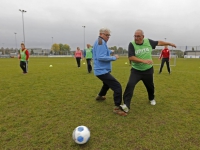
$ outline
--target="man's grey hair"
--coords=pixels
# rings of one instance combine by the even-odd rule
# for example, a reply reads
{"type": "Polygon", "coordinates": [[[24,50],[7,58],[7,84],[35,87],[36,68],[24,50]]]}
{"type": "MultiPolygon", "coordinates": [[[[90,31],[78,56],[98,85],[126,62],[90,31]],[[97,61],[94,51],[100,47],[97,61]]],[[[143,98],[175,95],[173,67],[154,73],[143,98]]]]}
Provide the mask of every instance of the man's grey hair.
{"type": "Polygon", "coordinates": [[[144,35],[144,34],[143,30],[139,29],[138,29],[134,32],[141,32],[142,35],[144,35]]]}
{"type": "Polygon", "coordinates": [[[110,29],[106,28],[101,28],[99,31],[99,33],[105,33],[106,32],[110,34],[111,33],[110,29]]]}

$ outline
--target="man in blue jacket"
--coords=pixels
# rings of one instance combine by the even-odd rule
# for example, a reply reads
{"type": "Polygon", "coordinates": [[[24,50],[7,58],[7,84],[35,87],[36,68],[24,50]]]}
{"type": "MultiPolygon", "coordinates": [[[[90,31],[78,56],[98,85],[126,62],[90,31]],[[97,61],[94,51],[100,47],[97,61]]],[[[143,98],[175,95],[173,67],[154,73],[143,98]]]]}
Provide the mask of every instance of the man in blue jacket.
{"type": "Polygon", "coordinates": [[[114,61],[120,57],[117,55],[111,56],[112,51],[108,49],[107,44],[108,39],[109,41],[110,34],[110,30],[106,28],[102,28],[99,32],[99,36],[97,40],[95,42],[93,48],[93,53],[94,69],[94,73],[103,83],[103,85],[97,97],[96,96],[96,100],[105,100],[106,98],[105,96],[107,92],[109,89],[110,87],[114,92],[114,102],[115,106],[113,110],[113,112],[121,116],[126,116],[127,114],[128,113],[124,112],[120,105],[121,105],[122,99],[122,88],[120,83],[110,74],[111,70],[111,61],[114,61]]]}

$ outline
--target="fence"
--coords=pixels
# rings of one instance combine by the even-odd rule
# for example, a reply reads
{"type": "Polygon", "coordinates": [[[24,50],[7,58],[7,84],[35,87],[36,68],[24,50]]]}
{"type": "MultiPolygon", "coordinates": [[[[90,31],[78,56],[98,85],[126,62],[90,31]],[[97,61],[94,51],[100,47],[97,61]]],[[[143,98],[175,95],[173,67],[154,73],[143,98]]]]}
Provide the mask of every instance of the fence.
{"type": "MultiPolygon", "coordinates": [[[[178,46],[175,48],[169,46],[169,48],[171,52],[172,55],[176,55],[180,58],[199,58],[198,50],[199,52],[200,50],[200,45],[198,46],[178,46]],[[188,51],[195,53],[195,56],[194,54],[190,55],[186,52],[190,52],[188,51]]],[[[39,52],[39,50],[32,54],[30,50],[29,51],[31,57],[37,57],[44,56],[49,57],[47,56],[52,55],[55,57],[60,57],[61,55],[65,57],[71,56],[73,55],[75,51],[66,52],[62,51],[52,54],[51,55],[50,51],[45,51],[45,50],[41,48],[39,52]]],[[[0,58],[8,58],[12,56],[17,57],[17,53],[16,55],[12,55],[18,50],[11,48],[12,49],[5,48],[7,49],[1,48],[0,51],[0,58]]],[[[126,49],[128,48],[128,44],[127,47],[122,47],[118,46],[117,48],[118,50],[114,52],[117,54],[121,56],[127,57],[128,55],[128,51],[126,49]],[[120,48],[123,48],[123,51],[119,51],[119,47],[120,48]]],[[[156,46],[156,50],[153,50],[153,55],[159,55],[161,51],[164,47],[165,46],[156,46]]]]}

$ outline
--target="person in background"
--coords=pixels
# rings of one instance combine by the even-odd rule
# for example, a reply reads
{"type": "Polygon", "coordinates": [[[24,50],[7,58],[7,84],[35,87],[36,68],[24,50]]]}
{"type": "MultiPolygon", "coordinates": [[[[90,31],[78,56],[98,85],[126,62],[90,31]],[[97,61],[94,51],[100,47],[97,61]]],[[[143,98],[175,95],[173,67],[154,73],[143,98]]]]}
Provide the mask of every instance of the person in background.
{"type": "Polygon", "coordinates": [[[29,73],[28,72],[28,64],[29,56],[29,52],[25,47],[24,43],[21,43],[21,47],[19,55],[20,62],[20,66],[23,72],[23,74],[29,73]]]}
{"type": "Polygon", "coordinates": [[[96,40],[94,44],[93,49],[94,72],[95,76],[101,80],[103,84],[103,85],[99,93],[96,98],[96,100],[105,100],[106,98],[106,94],[109,89],[112,89],[114,92],[113,97],[114,95],[114,107],[113,112],[121,116],[126,116],[127,114],[128,113],[124,112],[120,106],[122,101],[122,88],[120,83],[110,74],[111,72],[111,61],[114,61],[118,59],[119,57],[120,56],[116,55],[111,56],[112,51],[108,49],[107,45],[107,41],[109,40],[111,30],[110,32],[110,30],[106,28],[102,28],[99,32],[99,36],[97,40],[96,40]]]}
{"type": "Polygon", "coordinates": [[[78,69],[79,67],[80,69],[81,64],[80,66],[81,63],[80,62],[82,58],[82,52],[78,46],[77,49],[75,52],[74,58],[75,56],[76,60],[78,69]]]}
{"type": "Polygon", "coordinates": [[[162,50],[159,58],[161,59],[162,58],[161,64],[159,72],[159,75],[162,71],[162,67],[163,68],[165,61],[166,63],[168,72],[170,75],[170,67],[169,63],[170,57],[170,49],[169,51],[168,46],[164,46],[166,47],[162,50]]]}
{"type": "Polygon", "coordinates": [[[155,49],[156,46],[164,46],[169,45],[173,47],[176,47],[176,45],[172,43],[161,41],[155,41],[150,39],[144,38],[144,32],[140,29],[139,29],[135,31],[134,37],[134,41],[130,42],[129,45],[128,50],[128,54],[129,60],[133,61],[132,62],[132,66],[130,76],[126,88],[124,92],[123,97],[124,104],[122,105],[121,106],[124,111],[127,112],[129,111],[130,107],[131,100],[133,95],[134,89],[137,83],[141,80],[145,86],[148,93],[148,99],[151,105],[156,105],[155,97],[154,92],[154,86],[153,75],[154,71],[153,68],[152,53],[152,49],[155,49]]]}
{"type": "Polygon", "coordinates": [[[87,69],[88,73],[91,73],[92,69],[91,63],[92,57],[92,46],[89,44],[87,44],[87,47],[84,51],[84,58],[86,59],[87,65],[87,69]]]}

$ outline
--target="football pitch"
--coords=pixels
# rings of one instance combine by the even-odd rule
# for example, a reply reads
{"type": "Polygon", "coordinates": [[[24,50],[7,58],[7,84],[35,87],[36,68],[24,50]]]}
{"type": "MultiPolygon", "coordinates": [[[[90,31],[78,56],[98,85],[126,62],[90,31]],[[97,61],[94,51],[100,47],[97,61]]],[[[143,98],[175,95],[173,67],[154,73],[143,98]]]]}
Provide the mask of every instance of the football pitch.
{"type": "MultiPolygon", "coordinates": [[[[23,75],[19,64],[19,60],[15,58],[8,58],[6,59],[0,59],[0,125],[0,149],[8,150],[43,149],[76,150],[82,149],[87,150],[182,150],[186,149],[195,150],[199,149],[200,145],[200,79],[200,59],[191,59],[177,58],[176,65],[171,67],[172,71],[170,76],[165,65],[164,65],[162,74],[158,74],[159,66],[154,66],[154,71],[155,97],[157,103],[154,107],[149,104],[146,89],[141,81],[136,86],[132,100],[131,109],[126,117],[122,117],[117,115],[112,112],[114,103],[111,90],[108,91],[106,100],[102,102],[95,101],[95,98],[101,88],[102,84],[98,78],[94,76],[93,72],[89,75],[82,60],[81,68],[77,68],[76,63],[74,58],[30,58],[28,74],[23,75]],[[91,136],[89,142],[83,145],[79,145],[74,142],[72,138],[72,132],[78,125],[85,125],[91,130],[91,136]]],[[[112,63],[113,69],[111,74],[120,82],[124,92],[129,76],[130,70],[129,61],[124,57],[112,63]]]]}

